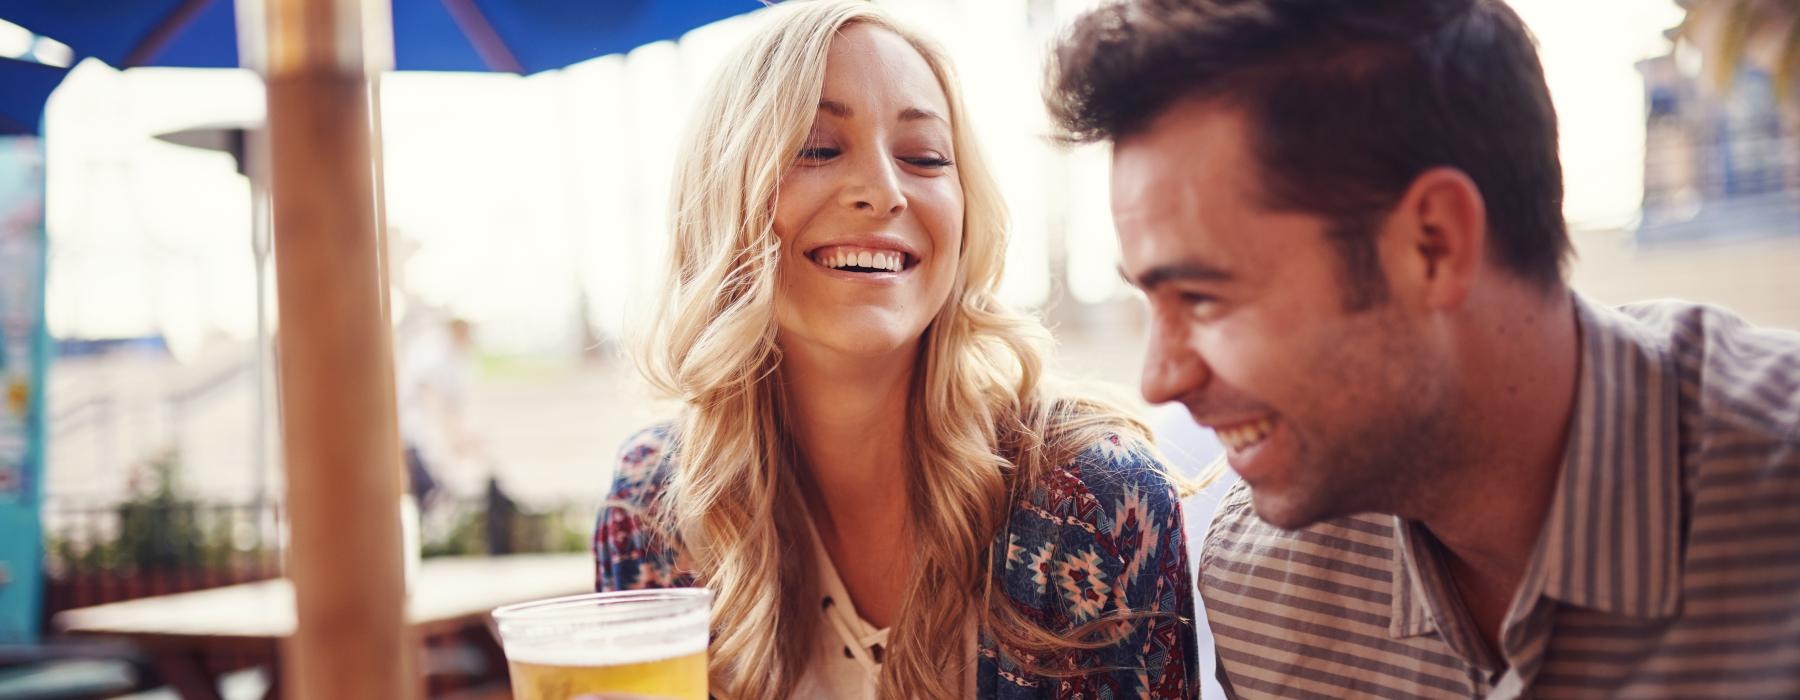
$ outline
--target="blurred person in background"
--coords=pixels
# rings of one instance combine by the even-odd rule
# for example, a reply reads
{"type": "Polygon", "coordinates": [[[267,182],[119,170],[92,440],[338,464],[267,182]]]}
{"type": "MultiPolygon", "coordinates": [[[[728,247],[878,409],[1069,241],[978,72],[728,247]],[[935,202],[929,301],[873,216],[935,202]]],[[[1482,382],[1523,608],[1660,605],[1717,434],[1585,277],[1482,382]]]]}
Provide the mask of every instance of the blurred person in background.
{"type": "Polygon", "coordinates": [[[462,318],[449,318],[409,340],[396,364],[397,408],[400,434],[402,438],[410,492],[419,507],[427,509],[450,465],[466,463],[483,455],[480,442],[467,422],[468,395],[475,363],[473,327],[462,318]]]}
{"type": "Polygon", "coordinates": [[[1039,323],[994,299],[1006,243],[1003,204],[971,135],[960,97],[942,53],[867,2],[788,2],[767,11],[768,25],[731,56],[704,96],[675,172],[671,274],[638,361],[650,382],[684,402],[677,420],[633,436],[622,449],[609,504],[599,516],[595,540],[598,590],[698,585],[714,591],[711,692],[728,698],[1191,697],[1195,670],[1192,591],[1177,493],[1150,450],[1144,426],[1112,407],[1051,388],[1042,375],[1047,335],[1039,323]]]}
{"type": "Polygon", "coordinates": [[[1500,0],[1395,0],[1382,2],[1139,0],[1102,7],[1081,20],[1058,48],[1047,101],[1072,140],[1113,143],[1113,207],[1127,276],[1147,293],[1153,318],[1142,388],[1148,401],[1181,401],[1195,420],[1216,430],[1241,481],[1222,501],[1201,555],[1201,587],[1227,693],[1247,697],[1796,697],[1800,685],[1800,335],[1752,327],[1722,308],[1672,301],[1604,308],[1569,290],[1556,119],[1530,34],[1500,0]]]}

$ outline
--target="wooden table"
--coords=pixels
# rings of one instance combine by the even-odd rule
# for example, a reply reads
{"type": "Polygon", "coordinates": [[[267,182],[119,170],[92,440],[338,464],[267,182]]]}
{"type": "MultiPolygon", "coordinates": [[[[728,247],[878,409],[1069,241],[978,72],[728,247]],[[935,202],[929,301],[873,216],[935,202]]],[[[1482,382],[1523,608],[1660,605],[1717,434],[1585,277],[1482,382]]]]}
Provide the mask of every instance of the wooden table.
{"type": "MultiPolygon", "coordinates": [[[[208,652],[246,652],[278,659],[280,642],[296,631],[293,587],[285,578],[178,594],[164,595],[65,611],[57,615],[53,625],[66,634],[126,638],[154,658],[166,682],[188,700],[217,700],[217,675],[206,670],[203,660],[208,652]]],[[[408,602],[407,621],[418,639],[455,633],[486,624],[489,611],[505,604],[592,591],[594,573],[592,560],[587,553],[427,559],[421,565],[408,602]]],[[[271,680],[270,696],[279,695],[279,679],[271,680]]]]}

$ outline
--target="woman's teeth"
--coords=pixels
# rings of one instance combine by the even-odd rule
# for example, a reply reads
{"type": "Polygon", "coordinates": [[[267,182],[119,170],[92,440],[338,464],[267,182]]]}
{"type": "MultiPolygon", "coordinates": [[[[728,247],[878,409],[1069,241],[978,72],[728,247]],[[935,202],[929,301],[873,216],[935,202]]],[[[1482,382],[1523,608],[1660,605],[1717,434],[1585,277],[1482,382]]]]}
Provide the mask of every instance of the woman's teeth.
{"type": "Polygon", "coordinates": [[[1240,452],[1259,444],[1266,439],[1273,429],[1273,419],[1265,418],[1259,420],[1227,427],[1216,428],[1215,432],[1221,440],[1232,452],[1240,452]]]}
{"type": "Polygon", "coordinates": [[[861,272],[900,272],[904,263],[904,255],[897,252],[857,251],[836,251],[820,255],[819,263],[828,268],[861,272]]]}

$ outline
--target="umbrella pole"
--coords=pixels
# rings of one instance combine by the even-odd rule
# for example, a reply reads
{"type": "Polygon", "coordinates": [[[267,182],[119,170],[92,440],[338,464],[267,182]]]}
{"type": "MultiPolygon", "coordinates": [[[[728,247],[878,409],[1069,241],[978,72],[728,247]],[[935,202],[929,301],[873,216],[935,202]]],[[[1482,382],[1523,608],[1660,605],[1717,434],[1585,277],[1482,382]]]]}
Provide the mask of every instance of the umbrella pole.
{"type": "Polygon", "coordinates": [[[390,319],[387,311],[377,174],[371,164],[380,144],[372,129],[371,85],[381,68],[383,45],[391,62],[391,34],[384,0],[263,0],[261,11],[266,20],[266,79],[279,324],[278,351],[291,540],[288,574],[294,585],[298,625],[282,656],[288,698],[414,698],[421,692],[412,637],[406,630],[399,505],[402,473],[396,426],[390,319]]]}
{"type": "MultiPolygon", "coordinates": [[[[252,426],[253,512],[258,544],[264,542],[266,533],[264,513],[268,502],[268,383],[270,358],[267,310],[268,280],[267,270],[271,247],[269,218],[270,214],[266,173],[260,172],[260,164],[245,168],[251,185],[252,207],[251,246],[253,256],[256,306],[253,369],[254,380],[252,426]]],[[[265,151],[257,145],[246,149],[246,158],[258,158],[265,151]]],[[[247,135],[246,139],[261,137],[247,135]]]]}

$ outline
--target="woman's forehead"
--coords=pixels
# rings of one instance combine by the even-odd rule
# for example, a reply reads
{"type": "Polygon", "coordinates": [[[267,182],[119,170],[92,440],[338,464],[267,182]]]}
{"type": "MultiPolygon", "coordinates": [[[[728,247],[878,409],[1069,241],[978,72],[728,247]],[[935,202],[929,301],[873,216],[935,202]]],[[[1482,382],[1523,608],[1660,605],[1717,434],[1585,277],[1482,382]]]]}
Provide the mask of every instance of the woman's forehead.
{"type": "Polygon", "coordinates": [[[906,39],[887,29],[865,24],[854,24],[841,29],[832,42],[828,56],[821,100],[848,107],[853,114],[873,109],[883,118],[897,118],[908,108],[926,110],[948,119],[948,99],[925,57],[906,39]]]}

